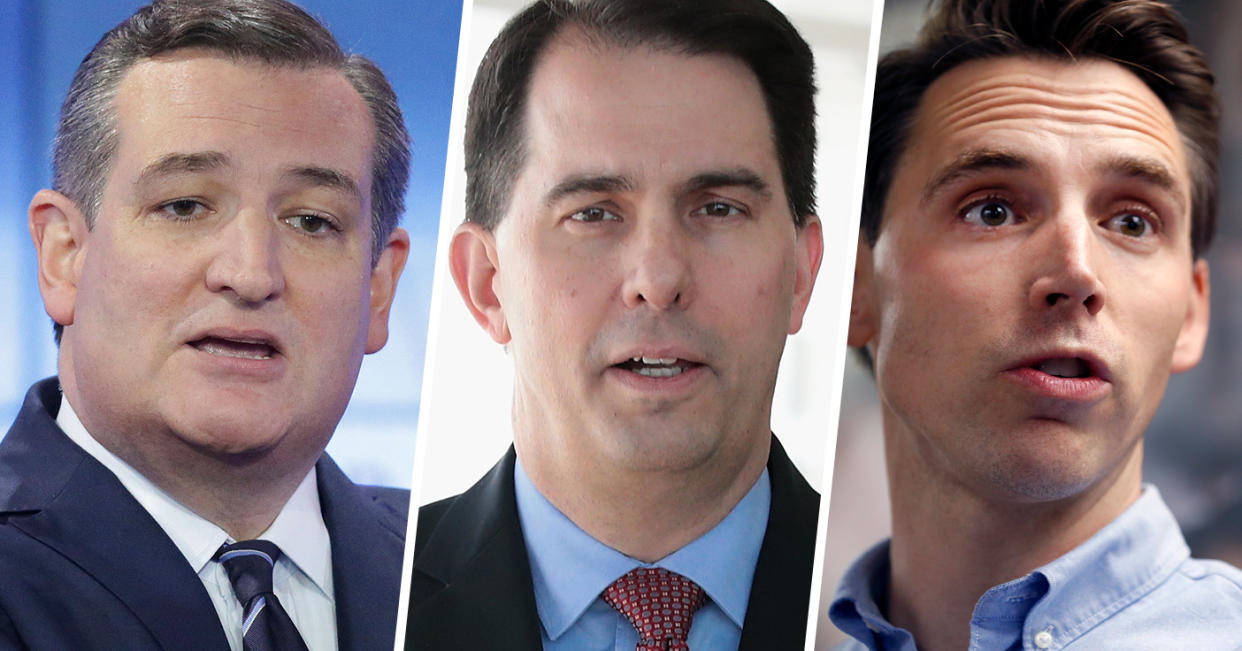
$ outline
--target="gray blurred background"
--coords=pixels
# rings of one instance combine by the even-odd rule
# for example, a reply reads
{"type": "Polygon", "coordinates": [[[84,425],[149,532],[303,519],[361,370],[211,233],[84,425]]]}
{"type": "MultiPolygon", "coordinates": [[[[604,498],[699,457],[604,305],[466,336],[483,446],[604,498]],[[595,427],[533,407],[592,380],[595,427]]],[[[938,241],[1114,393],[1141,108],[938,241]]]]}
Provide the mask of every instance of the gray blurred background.
{"type": "MultiPolygon", "coordinates": [[[[1143,479],[1157,485],[1181,524],[1194,556],[1217,558],[1242,566],[1242,403],[1242,272],[1242,137],[1242,38],[1242,2],[1231,0],[1184,0],[1173,3],[1189,25],[1193,41],[1211,60],[1222,102],[1221,194],[1216,238],[1207,256],[1211,269],[1212,291],[1211,329],[1204,358],[1195,369],[1172,378],[1163,402],[1147,433],[1143,479]]],[[[870,375],[850,356],[846,366],[834,468],[816,649],[827,649],[845,638],[825,616],[836,585],[848,564],[868,547],[889,535],[889,514],[878,400],[870,375]]],[[[909,44],[922,23],[926,0],[886,0],[879,54],[909,44]]]]}

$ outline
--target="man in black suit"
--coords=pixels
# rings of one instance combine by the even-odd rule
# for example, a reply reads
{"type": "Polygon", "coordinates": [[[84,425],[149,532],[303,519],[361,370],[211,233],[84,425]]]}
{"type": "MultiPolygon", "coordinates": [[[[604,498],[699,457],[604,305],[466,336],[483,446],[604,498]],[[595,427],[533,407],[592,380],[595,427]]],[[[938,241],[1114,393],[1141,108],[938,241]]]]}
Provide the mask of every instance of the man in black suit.
{"type": "Polygon", "coordinates": [[[409,236],[396,226],[408,172],[409,140],[392,90],[377,67],[362,57],[345,54],[322,24],[284,0],[166,0],[143,8],[105,36],[81,64],[64,104],[54,154],[54,189],[37,192],[28,209],[44,305],[56,324],[59,376],[35,385],[0,448],[0,646],[39,649],[391,649],[408,499],[406,491],[358,488],[322,453],[351,395],[362,357],[385,345],[389,306],[409,249],[409,236]]]}
{"type": "Polygon", "coordinates": [[[513,449],[470,491],[420,510],[406,647],[421,649],[563,649],[606,648],[784,649],[803,647],[818,500],[769,431],[773,389],[785,338],[800,327],[824,244],[813,206],[814,94],[811,51],[782,14],[762,0],[725,0],[710,8],[699,2],[552,0],[535,3],[512,20],[492,45],[477,74],[466,121],[467,219],[452,240],[450,262],[453,278],[475,319],[514,360],[513,449]],[[640,597],[663,591],[683,606],[668,614],[642,612],[640,597]]]}

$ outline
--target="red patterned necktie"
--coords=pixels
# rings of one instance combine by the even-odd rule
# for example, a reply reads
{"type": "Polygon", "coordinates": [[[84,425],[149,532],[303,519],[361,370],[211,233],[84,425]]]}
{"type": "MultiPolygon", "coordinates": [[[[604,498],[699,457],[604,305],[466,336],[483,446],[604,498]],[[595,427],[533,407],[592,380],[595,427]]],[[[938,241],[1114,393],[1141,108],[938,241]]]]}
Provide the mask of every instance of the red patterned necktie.
{"type": "Polygon", "coordinates": [[[602,599],[625,617],[636,628],[639,638],[635,651],[690,651],[686,641],[694,614],[706,601],[705,593],[696,583],[681,575],[662,568],[636,568],[618,579],[603,592],[602,599]]]}

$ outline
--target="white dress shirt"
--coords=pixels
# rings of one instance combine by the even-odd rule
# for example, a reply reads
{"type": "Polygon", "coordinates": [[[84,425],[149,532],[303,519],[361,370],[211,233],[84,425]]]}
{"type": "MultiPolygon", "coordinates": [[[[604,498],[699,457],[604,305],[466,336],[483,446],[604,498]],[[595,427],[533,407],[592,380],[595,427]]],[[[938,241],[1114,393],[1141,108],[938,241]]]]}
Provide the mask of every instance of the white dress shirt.
{"type": "MultiPolygon", "coordinates": [[[[278,545],[283,552],[273,571],[273,590],[311,651],[337,651],[337,637],[330,543],[319,502],[315,469],[313,466],[268,529],[257,537],[278,545]]],[[[66,398],[62,400],[56,422],[69,438],[113,473],[128,491],[166,533],[199,576],[213,603],[232,650],[242,651],[242,610],[223,565],[211,559],[222,544],[236,542],[222,529],[184,506],[102,445],[87,432],[66,398]]]]}

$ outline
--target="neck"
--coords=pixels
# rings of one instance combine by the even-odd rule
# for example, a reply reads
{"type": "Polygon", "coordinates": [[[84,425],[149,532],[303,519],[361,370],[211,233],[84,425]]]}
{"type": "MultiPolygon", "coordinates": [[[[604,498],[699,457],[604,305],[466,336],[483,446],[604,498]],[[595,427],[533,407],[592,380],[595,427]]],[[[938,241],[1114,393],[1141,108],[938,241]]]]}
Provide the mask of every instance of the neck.
{"type": "MultiPolygon", "coordinates": [[[[91,414],[74,409],[88,434],[105,448],[182,505],[222,529],[235,540],[255,539],[270,526],[318,458],[290,459],[284,451],[271,450],[242,455],[223,455],[191,446],[169,432],[156,428],[112,427],[92,419],[91,414]]],[[[76,406],[83,404],[72,382],[61,377],[66,399],[76,406]]]]}
{"type": "Polygon", "coordinates": [[[539,437],[528,435],[515,418],[515,447],[524,469],[539,492],[580,528],[602,543],[641,562],[655,562],[680,549],[719,524],[755,484],[767,463],[771,432],[766,432],[741,455],[724,450],[688,467],[642,468],[611,459],[596,459],[575,448],[568,438],[549,436],[549,430],[543,428],[539,437]]]}
{"type": "Polygon", "coordinates": [[[1141,441],[1114,470],[1074,495],[1054,500],[1038,501],[1005,495],[1003,491],[985,493],[961,481],[948,481],[917,460],[902,458],[909,451],[891,436],[886,418],[886,455],[892,500],[893,535],[889,554],[891,563],[888,620],[912,633],[923,651],[968,648],[972,615],[978,600],[991,588],[1023,576],[1072,550],[1114,519],[1140,496],[1141,487],[1141,441]]]}

